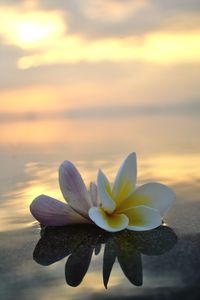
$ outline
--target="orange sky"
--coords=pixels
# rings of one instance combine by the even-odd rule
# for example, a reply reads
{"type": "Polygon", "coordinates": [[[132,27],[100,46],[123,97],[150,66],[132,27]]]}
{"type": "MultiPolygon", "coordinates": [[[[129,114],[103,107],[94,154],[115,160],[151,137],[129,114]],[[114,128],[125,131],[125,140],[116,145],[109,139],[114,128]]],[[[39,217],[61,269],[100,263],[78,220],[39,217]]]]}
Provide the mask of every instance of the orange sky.
{"type": "Polygon", "coordinates": [[[199,82],[200,44],[200,13],[195,5],[194,1],[180,5],[180,1],[156,2],[146,0],[142,1],[135,1],[127,0],[123,3],[115,0],[104,1],[94,0],[81,1],[73,0],[73,7],[70,0],[66,4],[59,2],[54,4],[50,1],[28,1],[14,1],[10,4],[3,0],[0,6],[0,22],[1,62],[2,74],[0,78],[0,114],[12,112],[16,113],[44,111],[62,111],[67,109],[106,106],[127,106],[188,102],[188,103],[196,101],[200,95],[199,82]]]}

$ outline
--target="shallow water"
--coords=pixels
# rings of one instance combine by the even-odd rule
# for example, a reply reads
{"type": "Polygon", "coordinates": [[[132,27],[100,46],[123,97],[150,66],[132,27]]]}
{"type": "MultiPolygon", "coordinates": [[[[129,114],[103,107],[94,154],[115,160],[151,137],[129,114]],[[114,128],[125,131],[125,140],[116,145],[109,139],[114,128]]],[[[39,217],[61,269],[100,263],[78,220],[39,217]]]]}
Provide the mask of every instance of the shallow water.
{"type": "MultiPolygon", "coordinates": [[[[163,115],[134,117],[130,115],[126,116],[114,118],[78,118],[39,120],[25,120],[5,121],[1,123],[0,160],[1,167],[0,182],[0,235],[1,239],[0,254],[0,299],[28,299],[32,300],[59,299],[133,299],[137,297],[141,299],[176,299],[179,295],[184,299],[198,299],[200,294],[199,290],[200,270],[200,226],[199,215],[200,203],[199,199],[200,185],[200,142],[199,138],[200,124],[197,116],[167,116],[163,115]],[[60,259],[53,257],[53,263],[47,266],[40,256],[33,254],[40,237],[41,229],[39,225],[30,214],[29,205],[34,198],[41,194],[47,194],[58,199],[62,200],[57,178],[57,171],[60,163],[66,159],[72,161],[79,169],[86,183],[96,180],[96,173],[98,168],[103,169],[112,181],[120,163],[126,155],[135,150],[138,156],[138,184],[150,181],[159,181],[172,187],[177,195],[177,201],[166,216],[165,221],[174,233],[170,236],[163,234],[164,244],[162,253],[157,254],[154,244],[159,245],[156,241],[159,237],[159,233],[148,236],[148,241],[143,247],[155,251],[148,253],[142,250],[136,260],[135,274],[128,276],[135,283],[130,282],[123,272],[118,261],[114,262],[107,289],[104,288],[102,271],[103,255],[106,242],[101,240],[101,252],[97,255],[93,254],[89,268],[80,284],[76,287],[69,286],[73,281],[70,276],[74,274],[73,267],[66,280],[65,273],[66,253],[59,252],[67,236],[67,231],[57,237],[55,248],[51,245],[50,249],[42,247],[45,257],[49,258],[49,250],[54,249],[60,259]]],[[[47,239],[47,245],[53,243],[57,234],[53,232],[47,239]]],[[[70,235],[78,235],[76,228],[70,235]]],[[[42,238],[47,234],[42,230],[42,238]]],[[[135,259],[127,258],[130,263],[135,259]]],[[[94,230],[93,235],[100,234],[94,230]]],[[[119,261],[124,259],[123,254],[119,261]]],[[[91,240],[86,236],[86,241],[91,240]]],[[[80,253],[75,257],[81,257],[80,253]]]]}

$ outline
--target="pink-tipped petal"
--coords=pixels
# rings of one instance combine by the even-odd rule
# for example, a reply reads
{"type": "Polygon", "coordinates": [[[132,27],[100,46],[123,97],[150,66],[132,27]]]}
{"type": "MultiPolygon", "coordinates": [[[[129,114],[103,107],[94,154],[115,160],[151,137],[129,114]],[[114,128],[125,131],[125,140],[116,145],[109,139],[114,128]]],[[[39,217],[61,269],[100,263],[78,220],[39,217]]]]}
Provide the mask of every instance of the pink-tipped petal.
{"type": "Polygon", "coordinates": [[[73,164],[72,163],[68,161],[64,161],[61,165],[59,169],[59,180],[60,188],[65,199],[74,210],[83,216],[88,218],[88,211],[89,209],[92,205],[91,198],[87,190],[82,178],[80,174],[73,164]]]}
{"type": "Polygon", "coordinates": [[[89,220],[84,218],[77,213],[68,205],[67,204],[55,199],[45,195],[41,195],[36,198],[33,201],[30,206],[30,210],[35,219],[39,221],[41,224],[51,226],[62,226],[72,224],[90,223],[89,222],[89,220]]]}

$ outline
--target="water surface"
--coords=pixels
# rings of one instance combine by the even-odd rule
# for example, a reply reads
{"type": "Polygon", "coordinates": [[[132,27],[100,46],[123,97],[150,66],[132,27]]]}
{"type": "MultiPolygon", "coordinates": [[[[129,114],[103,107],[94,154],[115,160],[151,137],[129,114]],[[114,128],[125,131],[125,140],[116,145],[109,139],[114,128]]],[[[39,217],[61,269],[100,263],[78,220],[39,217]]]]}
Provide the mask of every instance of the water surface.
{"type": "MultiPolygon", "coordinates": [[[[56,119],[55,118],[35,120],[9,120],[1,123],[0,160],[1,165],[0,184],[0,234],[1,238],[0,255],[1,268],[0,293],[0,299],[24,299],[36,300],[55,299],[131,299],[138,297],[142,299],[159,299],[163,297],[170,299],[180,296],[184,299],[197,299],[199,294],[200,264],[199,248],[200,244],[199,199],[200,175],[200,142],[198,138],[200,128],[197,116],[158,115],[157,116],[145,115],[138,117],[130,114],[126,117],[123,113],[121,117],[104,117],[94,118],[76,117],[56,119]],[[112,182],[122,159],[131,151],[136,151],[138,156],[138,185],[150,181],[159,181],[172,187],[177,195],[177,201],[165,218],[166,224],[173,233],[167,240],[167,234],[162,233],[161,238],[166,237],[166,250],[158,254],[154,248],[154,244],[159,235],[148,236],[148,242],[142,251],[137,252],[136,264],[139,275],[135,279],[127,278],[122,267],[123,255],[115,261],[110,276],[107,290],[103,282],[103,257],[106,243],[103,239],[97,256],[86,247],[91,260],[84,277],[80,284],[70,284],[73,273],[68,271],[68,281],[66,277],[65,265],[68,253],[62,253],[62,241],[66,239],[65,231],[63,236],[53,231],[47,241],[51,244],[52,235],[58,241],[54,248],[41,248],[48,259],[49,250],[55,249],[57,255],[50,264],[40,260],[35,250],[42,234],[43,239],[46,233],[41,230],[40,225],[31,217],[29,210],[29,205],[36,196],[43,193],[64,201],[58,186],[57,171],[60,163],[66,159],[71,160],[79,169],[87,185],[91,181],[95,181],[98,168],[103,169],[112,182]]],[[[75,257],[80,259],[82,254],[78,253],[75,257]]],[[[72,236],[78,234],[74,230],[72,236]]],[[[129,261],[134,261],[133,256],[129,261]]]]}

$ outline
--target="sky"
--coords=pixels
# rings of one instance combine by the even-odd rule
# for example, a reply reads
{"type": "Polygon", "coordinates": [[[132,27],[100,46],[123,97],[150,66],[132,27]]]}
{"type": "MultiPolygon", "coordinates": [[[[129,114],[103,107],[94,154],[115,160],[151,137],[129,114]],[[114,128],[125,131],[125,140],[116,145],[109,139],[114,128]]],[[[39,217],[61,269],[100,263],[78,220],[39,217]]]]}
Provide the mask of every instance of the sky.
{"type": "Polygon", "coordinates": [[[54,111],[59,112],[64,110],[106,107],[110,107],[154,105],[164,106],[183,102],[192,105],[198,101],[200,92],[199,85],[200,41],[200,1],[172,0],[168,1],[160,0],[100,0],[38,1],[6,1],[0,0],[0,63],[1,67],[0,78],[0,119],[4,113],[44,112],[54,111]]]}
{"type": "Polygon", "coordinates": [[[64,1],[40,0],[0,1],[0,140],[0,146],[27,144],[31,145],[52,144],[66,144],[67,149],[73,153],[82,151],[88,156],[88,146],[91,152],[106,148],[114,152],[120,149],[122,153],[134,149],[138,150],[178,152],[189,151],[193,153],[199,151],[197,137],[199,133],[200,97],[199,77],[200,69],[200,1],[172,0],[167,1],[161,0],[72,0],[64,1]]]}

